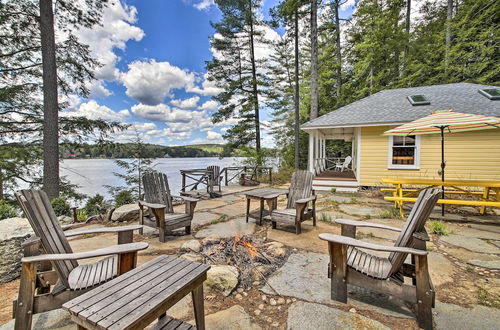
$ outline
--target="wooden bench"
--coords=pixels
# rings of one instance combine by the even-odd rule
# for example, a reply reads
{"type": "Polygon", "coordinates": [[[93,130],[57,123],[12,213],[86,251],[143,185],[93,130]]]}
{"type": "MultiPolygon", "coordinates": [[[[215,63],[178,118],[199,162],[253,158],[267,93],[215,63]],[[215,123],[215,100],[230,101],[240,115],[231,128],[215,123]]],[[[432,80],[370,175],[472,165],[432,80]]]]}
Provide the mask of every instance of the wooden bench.
{"type": "Polygon", "coordinates": [[[191,325],[172,318],[166,315],[167,310],[188,294],[192,293],[194,311],[197,328],[201,330],[205,328],[204,317],[203,283],[206,279],[209,265],[188,261],[184,259],[167,256],[160,256],[109,282],[64,304],[63,308],[69,312],[73,321],[78,325],[79,329],[143,329],[157,319],[160,319],[153,329],[192,329],[191,325]]]}

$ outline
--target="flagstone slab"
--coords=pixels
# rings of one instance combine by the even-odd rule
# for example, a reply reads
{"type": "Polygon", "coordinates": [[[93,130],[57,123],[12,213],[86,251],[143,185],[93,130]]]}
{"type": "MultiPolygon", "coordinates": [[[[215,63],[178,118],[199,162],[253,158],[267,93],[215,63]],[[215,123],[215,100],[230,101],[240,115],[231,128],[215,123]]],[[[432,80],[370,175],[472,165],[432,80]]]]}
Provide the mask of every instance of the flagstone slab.
{"type": "Polygon", "coordinates": [[[490,244],[483,240],[478,238],[462,236],[463,235],[451,234],[453,235],[443,236],[440,238],[440,242],[444,242],[448,244],[461,247],[471,251],[482,253],[496,254],[500,254],[500,248],[492,244],[490,244]]]}
{"type": "Polygon", "coordinates": [[[334,329],[356,330],[359,329],[390,329],[379,322],[355,313],[347,312],[320,304],[298,301],[290,306],[288,310],[287,329],[292,330],[298,329],[305,330],[334,329]]]}
{"type": "MultiPolygon", "coordinates": [[[[239,305],[235,305],[227,309],[205,316],[205,321],[206,329],[229,330],[261,330],[262,328],[257,324],[252,322],[249,314],[245,311],[243,307],[239,305]]],[[[194,324],[194,321],[190,321],[190,323],[194,324]]]]}
{"type": "MultiPolygon", "coordinates": [[[[233,217],[238,216],[245,215],[246,211],[246,204],[243,202],[236,202],[234,203],[226,204],[226,205],[216,208],[210,209],[211,214],[212,213],[223,214],[229,217],[233,217]]],[[[258,208],[258,204],[259,203],[255,202],[251,204],[251,210],[254,210],[258,208]]]]}
{"type": "MultiPolygon", "coordinates": [[[[32,324],[32,329],[74,330],[77,330],[77,325],[71,321],[70,316],[68,312],[62,309],[57,309],[52,311],[36,314],[33,315],[32,324]]],[[[15,320],[13,319],[0,327],[0,330],[9,330],[14,329],[15,320]]]]}
{"type": "Polygon", "coordinates": [[[239,236],[248,235],[254,233],[256,227],[255,223],[250,222],[246,224],[245,218],[243,217],[219,223],[210,225],[197,232],[194,236],[198,239],[206,238],[210,236],[221,237],[229,237],[237,235],[239,236]]]}
{"type": "Polygon", "coordinates": [[[385,210],[383,209],[378,207],[374,207],[366,206],[366,204],[362,205],[354,204],[341,204],[340,206],[339,204],[339,209],[343,212],[347,214],[361,216],[361,217],[368,216],[373,217],[377,217],[385,210]]]}
{"type": "MultiPolygon", "coordinates": [[[[266,285],[261,290],[266,294],[290,296],[316,303],[335,305],[342,304],[331,299],[330,286],[330,281],[327,276],[327,269],[329,260],[329,256],[325,254],[310,252],[292,254],[284,265],[269,278],[266,285]]],[[[403,302],[395,298],[361,289],[350,285],[348,288],[349,293],[348,304],[355,306],[358,309],[365,309],[375,311],[379,313],[391,316],[403,318],[414,318],[413,313],[407,308],[403,302]]]]}
{"type": "Polygon", "coordinates": [[[435,315],[434,320],[436,324],[436,328],[444,330],[452,329],[457,330],[468,330],[472,329],[479,330],[485,330],[498,329],[500,317],[500,310],[483,306],[475,305],[470,308],[468,308],[452,304],[443,303],[438,301],[434,310],[435,315]]]}
{"type": "Polygon", "coordinates": [[[219,218],[221,216],[218,214],[216,214],[208,212],[195,212],[193,217],[192,224],[193,228],[194,228],[206,225],[219,218]]]}
{"type": "Polygon", "coordinates": [[[482,260],[478,260],[474,259],[472,260],[468,260],[468,263],[475,266],[491,269],[500,269],[500,259],[488,261],[482,260]]]}

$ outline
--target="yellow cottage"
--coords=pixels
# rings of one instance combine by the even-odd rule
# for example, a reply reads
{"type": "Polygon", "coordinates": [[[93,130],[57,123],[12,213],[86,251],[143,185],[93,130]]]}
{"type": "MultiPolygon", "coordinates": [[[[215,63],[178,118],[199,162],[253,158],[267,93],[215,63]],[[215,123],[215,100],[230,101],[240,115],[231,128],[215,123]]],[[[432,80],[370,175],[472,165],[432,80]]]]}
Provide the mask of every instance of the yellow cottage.
{"type": "MultiPolygon", "coordinates": [[[[440,134],[430,135],[399,137],[382,135],[386,130],[428,115],[434,111],[452,109],[458,112],[487,115],[500,117],[500,87],[467,83],[449,84],[387,90],[382,91],[338,109],[304,124],[301,128],[309,134],[309,151],[308,168],[317,174],[314,181],[314,189],[319,190],[329,190],[333,187],[340,191],[355,191],[361,187],[380,186],[382,178],[427,178],[440,179],[439,173],[441,159],[440,134]],[[351,161],[337,158],[327,153],[327,140],[342,140],[352,142],[351,161]],[[343,165],[348,163],[349,171],[342,171],[343,165]]],[[[455,179],[500,180],[500,128],[480,131],[446,134],[446,143],[445,154],[447,179],[455,179]]]]}

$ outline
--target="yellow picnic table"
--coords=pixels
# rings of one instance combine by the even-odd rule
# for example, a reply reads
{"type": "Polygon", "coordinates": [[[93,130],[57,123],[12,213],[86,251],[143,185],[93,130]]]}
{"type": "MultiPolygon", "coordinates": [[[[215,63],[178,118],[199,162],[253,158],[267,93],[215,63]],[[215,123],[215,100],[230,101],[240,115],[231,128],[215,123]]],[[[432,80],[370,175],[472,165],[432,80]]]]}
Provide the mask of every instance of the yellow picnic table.
{"type": "Polygon", "coordinates": [[[438,199],[437,204],[451,204],[460,205],[479,206],[481,215],[486,212],[486,207],[500,207],[500,181],[486,180],[448,180],[442,181],[438,179],[412,178],[383,178],[382,182],[386,184],[392,184],[395,188],[384,188],[380,191],[387,192],[392,192],[393,196],[389,197],[384,197],[385,200],[394,201],[396,207],[399,207],[401,216],[404,216],[403,207],[403,202],[416,202],[416,197],[422,189],[445,186],[445,194],[474,196],[479,200],[449,199],[438,199]],[[467,190],[467,187],[479,188],[476,190],[467,190]],[[416,188],[415,186],[426,186],[416,188]],[[403,186],[411,186],[406,188],[403,186]]]}

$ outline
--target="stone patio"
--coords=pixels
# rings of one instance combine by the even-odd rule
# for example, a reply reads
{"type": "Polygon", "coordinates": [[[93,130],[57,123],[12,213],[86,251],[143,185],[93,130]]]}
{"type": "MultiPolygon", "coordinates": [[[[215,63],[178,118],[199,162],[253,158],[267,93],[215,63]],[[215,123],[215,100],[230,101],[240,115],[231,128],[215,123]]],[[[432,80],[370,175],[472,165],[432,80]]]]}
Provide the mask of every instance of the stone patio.
{"type": "MultiPolygon", "coordinates": [[[[150,248],[139,253],[138,263],[141,264],[162,254],[174,255],[204,261],[197,251],[204,242],[225,237],[249,235],[254,236],[289,256],[280,268],[246,289],[239,283],[237,270],[215,269],[205,290],[205,309],[207,329],[346,329],[418,329],[411,307],[396,299],[349,286],[348,304],[343,304],[330,300],[330,283],[327,277],[328,252],[326,243],[318,239],[317,234],[324,232],[339,234],[341,228],[332,221],[337,218],[355,219],[400,227],[405,223],[400,219],[381,219],[380,215],[393,206],[380,198],[371,198],[366,194],[323,194],[318,196],[317,209],[318,219],[322,219],[315,228],[310,221],[303,224],[301,235],[296,235],[291,228],[281,227],[277,230],[272,230],[269,222],[259,227],[252,218],[249,223],[244,222],[245,202],[236,187],[221,198],[199,201],[191,235],[183,235],[182,231],[172,236],[164,243],[158,242],[158,232],[151,228],[146,228],[143,236],[134,234],[134,240],[149,242],[150,248]],[[229,278],[222,279],[220,273],[229,278]]],[[[429,246],[429,270],[438,295],[434,311],[436,329],[497,329],[500,316],[500,216],[491,215],[482,217],[473,212],[468,215],[461,213],[448,215],[446,225],[451,232],[448,236],[433,236],[429,246]]],[[[77,329],[63,310],[56,310],[34,316],[34,329],[77,329]]],[[[5,297],[0,304],[0,323],[5,323],[0,329],[13,329],[11,318],[12,301],[16,296],[19,279],[0,286],[0,292],[5,297]]],[[[85,251],[108,246],[117,241],[115,235],[106,234],[71,239],[70,243],[75,252],[85,251]]],[[[365,228],[358,231],[358,239],[389,245],[393,245],[398,233],[365,228]]],[[[186,297],[168,311],[170,315],[192,323],[193,316],[190,297],[186,297]]],[[[13,242],[18,245],[20,235],[14,232],[13,242]]],[[[282,208],[286,200],[280,197],[279,204],[282,208]]]]}

